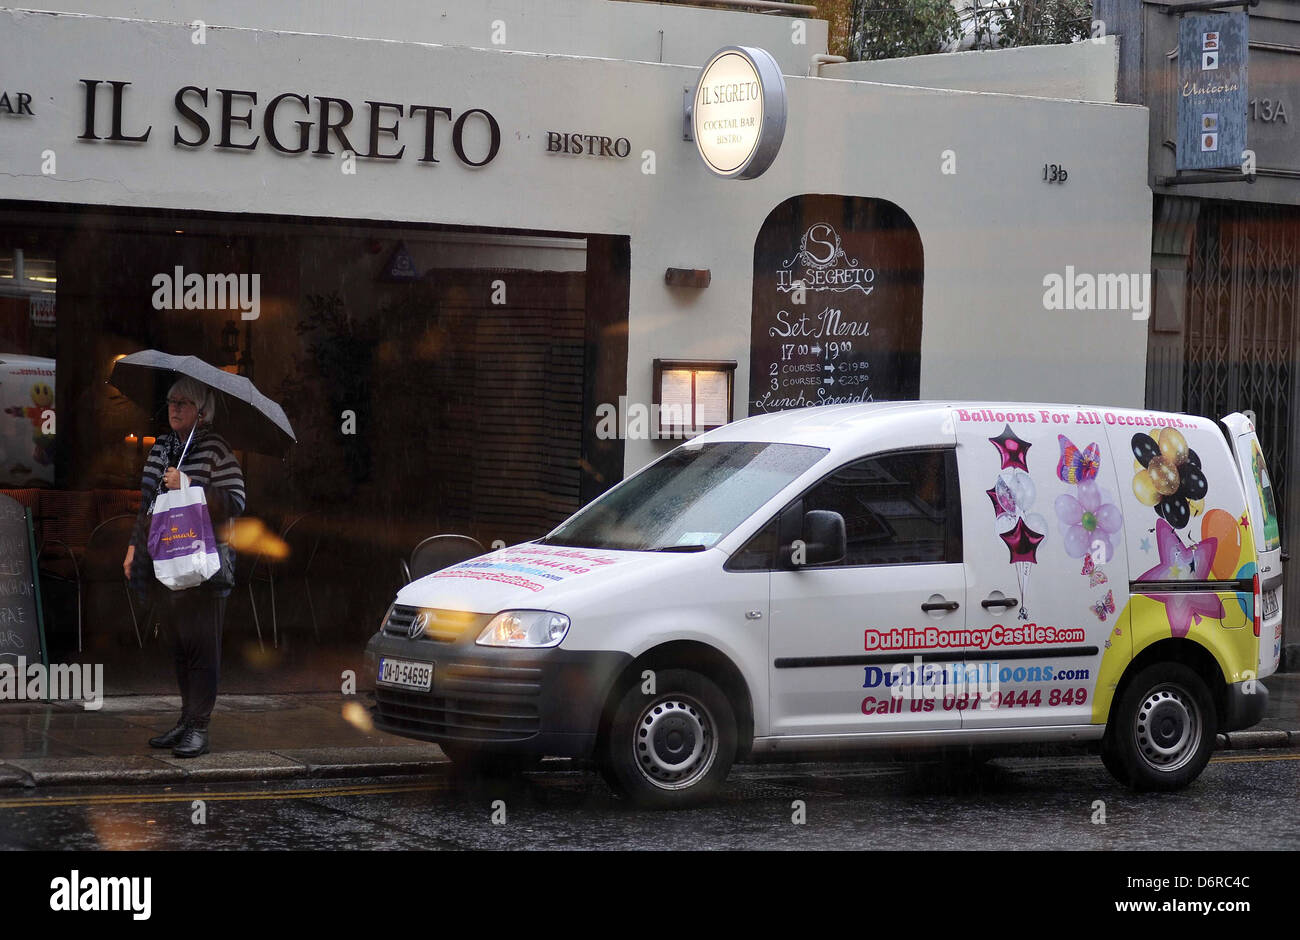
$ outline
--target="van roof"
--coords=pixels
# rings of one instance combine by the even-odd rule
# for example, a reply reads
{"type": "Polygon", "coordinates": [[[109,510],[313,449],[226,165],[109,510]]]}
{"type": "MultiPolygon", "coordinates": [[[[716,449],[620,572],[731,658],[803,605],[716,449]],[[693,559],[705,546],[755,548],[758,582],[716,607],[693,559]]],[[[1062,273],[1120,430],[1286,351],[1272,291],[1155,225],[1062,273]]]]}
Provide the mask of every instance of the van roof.
{"type": "Polygon", "coordinates": [[[1007,413],[1009,423],[1016,423],[1014,415],[1046,409],[1072,413],[1081,410],[1105,411],[1117,415],[1168,416],[1196,426],[1213,425],[1214,421],[1184,414],[1109,406],[1031,402],[890,401],[869,403],[813,406],[744,418],[696,437],[695,442],[748,441],[782,442],[838,449],[856,444],[861,437],[879,435],[883,424],[897,419],[942,421],[949,409],[986,410],[1007,413]]]}

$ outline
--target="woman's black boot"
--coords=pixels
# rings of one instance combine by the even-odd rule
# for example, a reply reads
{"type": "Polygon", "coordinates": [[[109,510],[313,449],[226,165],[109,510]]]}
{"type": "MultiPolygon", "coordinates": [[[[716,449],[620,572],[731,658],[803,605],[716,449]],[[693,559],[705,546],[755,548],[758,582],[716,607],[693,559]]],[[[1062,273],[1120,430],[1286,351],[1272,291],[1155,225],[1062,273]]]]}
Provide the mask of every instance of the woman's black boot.
{"type": "Polygon", "coordinates": [[[188,721],[183,714],[174,728],[148,740],[149,746],[156,748],[174,748],[181,741],[188,726],[188,721]]]}
{"type": "Polygon", "coordinates": [[[195,720],[186,728],[179,742],[172,750],[173,755],[184,758],[196,757],[209,751],[209,737],[207,721],[195,720]]]}

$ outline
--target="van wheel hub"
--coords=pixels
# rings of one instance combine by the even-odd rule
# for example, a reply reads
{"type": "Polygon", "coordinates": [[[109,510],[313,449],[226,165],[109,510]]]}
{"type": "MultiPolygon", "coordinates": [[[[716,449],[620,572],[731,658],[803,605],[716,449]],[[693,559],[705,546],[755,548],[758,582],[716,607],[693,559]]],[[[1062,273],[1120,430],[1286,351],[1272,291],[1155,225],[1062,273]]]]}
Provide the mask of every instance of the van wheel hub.
{"type": "Polygon", "coordinates": [[[673,695],[653,702],[644,709],[638,721],[633,747],[637,766],[649,781],[661,788],[676,789],[687,787],[706,774],[714,762],[717,746],[712,717],[701,704],[686,696],[673,695]]]}
{"type": "Polygon", "coordinates": [[[1195,702],[1184,689],[1172,685],[1162,685],[1149,693],[1138,709],[1135,728],[1138,750],[1148,764],[1163,771],[1175,771],[1192,758],[1197,750],[1200,734],[1200,717],[1195,702]]]}

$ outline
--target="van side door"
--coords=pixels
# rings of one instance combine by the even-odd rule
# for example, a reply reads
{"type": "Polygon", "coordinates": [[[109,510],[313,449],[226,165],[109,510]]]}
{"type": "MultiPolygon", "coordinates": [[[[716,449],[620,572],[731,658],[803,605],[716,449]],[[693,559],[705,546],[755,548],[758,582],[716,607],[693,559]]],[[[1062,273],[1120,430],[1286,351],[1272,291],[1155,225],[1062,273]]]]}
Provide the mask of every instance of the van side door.
{"type": "Polygon", "coordinates": [[[1002,408],[955,409],[959,465],[966,497],[963,504],[968,607],[967,676],[978,685],[979,707],[963,711],[963,730],[1090,724],[1103,656],[1127,663],[1123,615],[1128,597],[1128,574],[1117,466],[1132,463],[1126,452],[1114,456],[1101,419],[1088,409],[1015,405],[1015,412],[1002,408]]]}
{"type": "Polygon", "coordinates": [[[770,594],[770,712],[772,734],[802,736],[959,729],[958,712],[944,708],[942,696],[903,698],[898,694],[918,655],[929,669],[962,658],[946,635],[964,627],[965,582],[961,562],[961,512],[955,459],[950,442],[936,435],[909,448],[879,453],[852,461],[831,472],[782,513],[797,524],[805,512],[816,510],[839,513],[844,521],[848,554],[840,561],[816,566],[788,566],[772,572],[770,594]]]}

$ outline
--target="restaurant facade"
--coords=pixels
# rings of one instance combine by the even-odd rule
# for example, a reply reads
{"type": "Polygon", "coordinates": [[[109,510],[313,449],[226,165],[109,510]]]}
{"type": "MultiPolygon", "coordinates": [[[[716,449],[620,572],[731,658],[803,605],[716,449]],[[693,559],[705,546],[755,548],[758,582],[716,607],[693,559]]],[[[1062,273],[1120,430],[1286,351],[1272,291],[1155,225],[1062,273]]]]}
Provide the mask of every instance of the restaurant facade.
{"type": "MultiPolygon", "coordinates": [[[[135,406],[105,382],[117,357],[148,348],[195,355],[247,376],[285,408],[299,439],[286,460],[242,453],[251,514],[286,535],[308,597],[288,599],[300,636],[368,636],[398,582],[398,561],[428,534],[463,533],[488,546],[532,539],[694,430],[765,411],[843,402],[925,397],[1145,404],[1152,220],[1146,108],[1056,92],[1045,57],[1006,59],[1019,94],[871,82],[855,64],[826,63],[826,24],[812,18],[597,0],[462,5],[444,12],[410,0],[338,12],[303,4],[64,3],[65,13],[0,10],[0,299],[6,418],[1,486],[31,507],[51,574],[83,578],[54,556],[111,558],[117,546],[90,536],[134,508],[147,442],[165,428],[165,414],[135,406]],[[758,93],[770,166],[737,173],[710,162],[705,132],[722,148],[753,116],[758,93]],[[740,67],[771,66],[762,83],[727,79],[710,98],[697,90],[702,68],[724,47],[742,47],[740,67]]],[[[1113,39],[1070,52],[1094,86],[1113,88],[1118,51],[1113,39]]],[[[70,608],[50,602],[50,647],[75,648],[70,608]]],[[[242,578],[258,580],[255,558],[243,558],[242,578]]]]}

